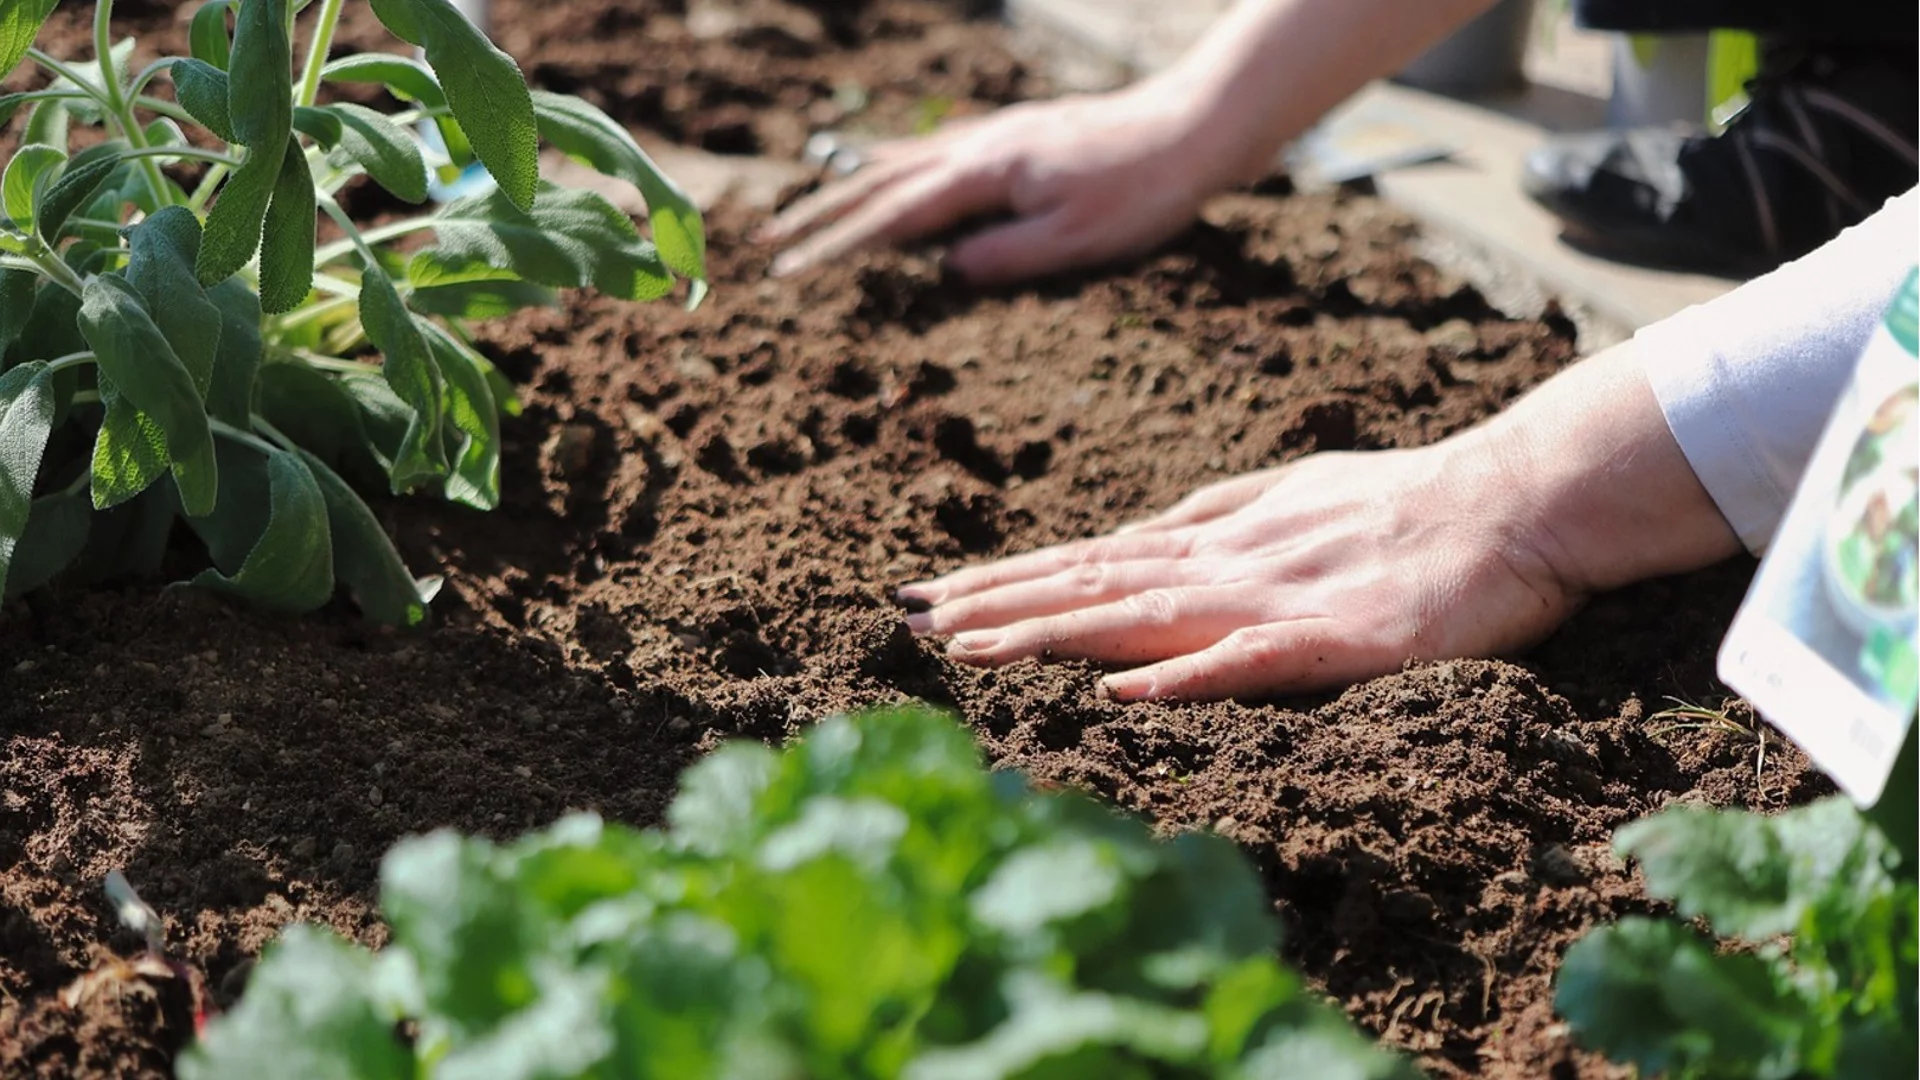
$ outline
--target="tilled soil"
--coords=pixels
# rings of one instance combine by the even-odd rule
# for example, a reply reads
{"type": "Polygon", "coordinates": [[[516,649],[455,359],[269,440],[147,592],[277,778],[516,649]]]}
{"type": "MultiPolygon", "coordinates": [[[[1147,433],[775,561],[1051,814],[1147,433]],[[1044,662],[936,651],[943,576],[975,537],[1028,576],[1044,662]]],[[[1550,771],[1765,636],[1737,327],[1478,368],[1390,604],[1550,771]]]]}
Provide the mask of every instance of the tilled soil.
{"type": "MultiPolygon", "coordinates": [[[[524,389],[525,414],[506,422],[505,506],[486,516],[412,499],[376,503],[415,568],[445,567],[436,630],[415,638],[368,630],[343,606],[294,622],[148,583],[37,596],[0,620],[0,1075],[158,1077],[191,1027],[182,988],[98,966],[136,945],[113,927],[99,883],[119,867],[168,918],[170,947],[230,997],[252,956],[288,921],[313,920],[378,945],[374,884],[379,854],[400,835],[444,825],[505,837],[583,807],[638,826],[656,823],[680,769],[725,737],[781,741],[827,713],[914,695],[950,705],[973,724],[991,761],[1092,790],[1171,829],[1212,828],[1238,841],[1262,871],[1288,930],[1286,954],[1362,1023],[1442,1077],[1624,1076],[1572,1046],[1551,1012],[1550,980],[1561,950],[1590,925],[1648,907],[1636,878],[1607,854],[1611,829],[1675,799],[1774,808],[1824,790],[1801,756],[1772,740],[1652,720],[1673,699],[1718,704],[1711,653],[1752,569],[1741,563],[1602,597],[1529,657],[1421,665],[1329,697],[1254,704],[1120,706],[1097,698],[1092,666],[1027,662],[994,672],[959,667],[907,633],[888,597],[896,585],[967,562],[1107,529],[1214,479],[1318,450],[1419,445],[1474,423],[1573,359],[1565,321],[1512,321],[1408,252],[1412,225],[1367,195],[1295,196],[1278,183],[1214,201],[1200,225],[1156,255],[1124,269],[989,293],[945,281],[924,253],[864,256],[796,281],[767,281],[743,211],[712,214],[715,293],[698,312],[581,298],[487,328],[484,348],[524,389]]],[[[905,131],[943,98],[977,109],[1038,88],[991,28],[923,3],[681,5],[584,0],[538,5],[498,0],[502,40],[537,80],[561,90],[596,89],[621,118],[714,150],[792,153],[809,130],[843,121],[905,131]]],[[[163,38],[180,30],[167,5],[146,5],[163,38]]],[[[363,6],[346,40],[372,40],[363,6]]]]}

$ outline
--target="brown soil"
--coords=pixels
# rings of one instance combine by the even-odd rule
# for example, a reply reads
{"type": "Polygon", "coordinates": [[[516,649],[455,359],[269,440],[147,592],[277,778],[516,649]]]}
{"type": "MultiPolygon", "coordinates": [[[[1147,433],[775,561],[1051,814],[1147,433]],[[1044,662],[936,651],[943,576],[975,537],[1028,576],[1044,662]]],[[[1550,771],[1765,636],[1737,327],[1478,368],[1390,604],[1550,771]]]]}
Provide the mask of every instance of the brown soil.
{"type": "MultiPolygon", "coordinates": [[[[1558,954],[1589,925],[1647,906],[1636,879],[1606,854],[1612,828],[1675,799],[1774,807],[1824,789],[1796,752],[1722,733],[1661,732],[1647,718],[1671,697],[1716,702],[1711,653],[1752,568],[1735,565],[1602,597],[1528,658],[1423,665],[1328,698],[1249,705],[1121,706],[1097,699],[1091,666],[1025,663],[992,673],[956,666],[906,632],[888,598],[893,586],[962,563],[1105,529],[1210,480],[1319,449],[1418,445],[1475,422],[1573,358],[1565,322],[1512,321],[1408,253],[1411,224],[1366,195],[1295,196],[1281,183],[1215,201],[1193,231],[1137,266],[1000,293],[945,283],[924,254],[875,254],[798,281],[767,282],[743,212],[712,214],[716,289],[699,312],[582,299],[489,328],[485,348],[524,387],[525,415],[506,423],[506,506],[486,517],[418,500],[378,504],[414,567],[447,570],[435,631],[411,638],[367,630],[343,607],[296,623],[146,584],[49,594],[7,610],[0,634],[0,1076],[160,1077],[188,1029],[177,984],[135,977],[111,993],[61,992],[133,942],[114,928],[99,883],[119,867],[169,919],[169,945],[229,995],[262,945],[290,920],[315,920],[377,945],[373,888],[379,854],[401,835],[441,825],[507,836],[582,806],[637,825],[656,823],[680,768],[725,737],[783,740],[823,714],[912,695],[950,704],[975,725],[989,758],[1149,813],[1167,829],[1211,827],[1237,840],[1262,869],[1289,932],[1286,954],[1363,1024],[1444,1077],[1621,1076],[1570,1045],[1549,1004],[1558,954]]],[[[1035,88],[992,30],[919,2],[738,4],[750,17],[701,40],[667,2],[499,3],[505,42],[547,86],[599,89],[623,117],[714,148],[792,152],[807,130],[839,121],[835,87],[863,81],[879,128],[908,128],[927,94],[980,107],[1035,88]]]]}

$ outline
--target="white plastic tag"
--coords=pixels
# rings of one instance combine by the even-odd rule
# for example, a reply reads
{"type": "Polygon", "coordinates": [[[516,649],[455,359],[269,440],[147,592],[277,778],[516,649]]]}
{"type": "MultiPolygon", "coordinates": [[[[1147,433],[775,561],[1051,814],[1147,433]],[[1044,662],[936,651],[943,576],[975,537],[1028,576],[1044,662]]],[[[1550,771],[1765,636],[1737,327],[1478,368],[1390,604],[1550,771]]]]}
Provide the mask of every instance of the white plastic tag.
{"type": "Polygon", "coordinates": [[[1719,676],[1800,746],[1863,808],[1878,801],[1915,714],[1920,685],[1920,567],[1920,362],[1916,362],[1920,298],[1911,272],[1858,361],[1855,373],[1826,428],[1785,516],[1719,652],[1719,676]]]}

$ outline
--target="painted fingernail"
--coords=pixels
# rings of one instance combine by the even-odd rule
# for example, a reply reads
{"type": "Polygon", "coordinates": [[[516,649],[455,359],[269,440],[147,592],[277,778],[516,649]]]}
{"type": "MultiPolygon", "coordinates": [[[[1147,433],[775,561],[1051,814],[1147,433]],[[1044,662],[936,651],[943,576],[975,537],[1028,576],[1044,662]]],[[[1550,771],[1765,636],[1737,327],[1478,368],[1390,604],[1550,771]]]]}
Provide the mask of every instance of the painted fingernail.
{"type": "Polygon", "coordinates": [[[948,649],[949,654],[962,655],[976,655],[990,651],[999,646],[1003,639],[1003,635],[997,632],[985,631],[961,634],[952,639],[948,649]]]}
{"type": "Polygon", "coordinates": [[[930,614],[923,612],[915,612],[907,615],[904,620],[908,629],[915,635],[925,635],[933,630],[933,620],[930,614]]]}

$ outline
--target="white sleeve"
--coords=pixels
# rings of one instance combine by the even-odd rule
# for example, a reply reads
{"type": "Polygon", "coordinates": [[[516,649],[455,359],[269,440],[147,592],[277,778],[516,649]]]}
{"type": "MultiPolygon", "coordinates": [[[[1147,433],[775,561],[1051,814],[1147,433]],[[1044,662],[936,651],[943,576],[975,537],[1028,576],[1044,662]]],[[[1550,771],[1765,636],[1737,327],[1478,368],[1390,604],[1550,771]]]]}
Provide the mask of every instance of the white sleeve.
{"type": "Polygon", "coordinates": [[[1697,476],[1746,547],[1757,554],[1766,548],[1860,353],[1907,272],[1915,265],[1920,234],[1920,190],[1911,190],[1819,249],[1715,300],[1688,309],[1636,333],[1636,347],[1670,429],[1697,476]]]}

